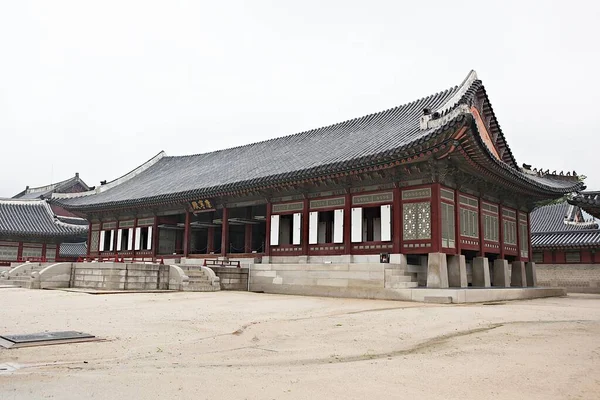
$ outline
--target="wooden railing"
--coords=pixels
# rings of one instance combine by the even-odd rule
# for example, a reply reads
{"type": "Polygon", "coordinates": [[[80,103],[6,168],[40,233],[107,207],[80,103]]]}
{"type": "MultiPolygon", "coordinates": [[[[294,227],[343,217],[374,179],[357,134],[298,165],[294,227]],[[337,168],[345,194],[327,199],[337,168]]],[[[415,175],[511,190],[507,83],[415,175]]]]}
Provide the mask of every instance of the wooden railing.
{"type": "Polygon", "coordinates": [[[208,259],[204,259],[203,266],[207,266],[211,265],[215,266],[232,267],[240,268],[241,266],[240,261],[230,260],[208,259]]]}
{"type": "Polygon", "coordinates": [[[140,257],[132,256],[128,257],[124,256],[117,256],[103,257],[79,257],[77,262],[104,262],[125,263],[148,262],[147,260],[150,259],[150,262],[159,264],[164,265],[164,258],[159,256],[160,257],[150,257],[138,256],[140,257]]]}

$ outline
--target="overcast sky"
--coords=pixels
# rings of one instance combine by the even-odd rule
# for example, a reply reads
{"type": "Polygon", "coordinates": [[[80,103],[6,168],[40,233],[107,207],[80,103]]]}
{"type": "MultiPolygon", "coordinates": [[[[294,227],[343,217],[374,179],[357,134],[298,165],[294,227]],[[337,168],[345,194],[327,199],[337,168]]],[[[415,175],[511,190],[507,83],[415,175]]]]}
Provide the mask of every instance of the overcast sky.
{"type": "Polygon", "coordinates": [[[496,5],[470,1],[192,1],[23,1],[0,0],[0,197],[11,197],[28,186],[38,186],[70,178],[76,171],[90,185],[121,176],[164,149],[169,156],[201,153],[299,132],[394,107],[459,84],[471,69],[475,69],[485,86],[505,136],[519,164],[525,162],[544,169],[572,171],[587,175],[588,189],[600,190],[598,109],[600,88],[600,5],[595,1],[496,1],[496,5]]]}

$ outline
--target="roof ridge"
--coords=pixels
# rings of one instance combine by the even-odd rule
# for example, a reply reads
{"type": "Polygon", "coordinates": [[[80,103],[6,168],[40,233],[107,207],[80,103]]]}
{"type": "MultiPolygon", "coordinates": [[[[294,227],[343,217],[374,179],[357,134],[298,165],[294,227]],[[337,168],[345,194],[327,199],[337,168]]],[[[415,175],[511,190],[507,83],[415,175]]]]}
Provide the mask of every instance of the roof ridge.
{"type": "Polygon", "coordinates": [[[161,151],[146,162],[125,174],[124,175],[94,189],[85,192],[67,193],[52,193],[51,199],[60,198],[70,198],[86,196],[103,192],[109,189],[127,181],[138,175],[140,173],[146,170],[155,164],[167,154],[163,151],[161,151]]]}
{"type": "Polygon", "coordinates": [[[33,199],[29,199],[11,198],[0,198],[0,203],[3,204],[14,204],[19,205],[17,204],[34,203],[41,203],[39,204],[46,202],[46,200],[42,199],[36,199],[38,198],[33,199]]]}

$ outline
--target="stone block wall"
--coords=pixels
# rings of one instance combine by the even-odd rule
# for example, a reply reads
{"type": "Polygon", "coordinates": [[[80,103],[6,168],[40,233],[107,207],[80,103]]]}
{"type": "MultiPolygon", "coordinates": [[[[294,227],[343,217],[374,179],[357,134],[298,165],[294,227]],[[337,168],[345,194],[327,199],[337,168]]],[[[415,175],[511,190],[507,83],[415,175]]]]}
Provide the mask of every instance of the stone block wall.
{"type": "Polygon", "coordinates": [[[538,286],[547,287],[564,287],[568,292],[589,293],[600,293],[600,264],[536,264],[537,268],[537,276],[538,286]]]}
{"type": "Polygon", "coordinates": [[[73,263],[73,269],[71,287],[80,288],[86,288],[110,290],[167,290],[169,287],[169,265],[125,263],[73,263]]]}
{"type": "Polygon", "coordinates": [[[248,291],[248,282],[249,268],[241,268],[225,267],[209,266],[215,273],[220,279],[220,286],[221,290],[227,290],[248,291]]]}
{"type": "Polygon", "coordinates": [[[385,267],[392,268],[393,264],[365,263],[363,264],[255,264],[250,269],[250,291],[262,291],[268,293],[294,294],[341,297],[377,298],[385,298],[385,285],[384,271],[385,267]]]}

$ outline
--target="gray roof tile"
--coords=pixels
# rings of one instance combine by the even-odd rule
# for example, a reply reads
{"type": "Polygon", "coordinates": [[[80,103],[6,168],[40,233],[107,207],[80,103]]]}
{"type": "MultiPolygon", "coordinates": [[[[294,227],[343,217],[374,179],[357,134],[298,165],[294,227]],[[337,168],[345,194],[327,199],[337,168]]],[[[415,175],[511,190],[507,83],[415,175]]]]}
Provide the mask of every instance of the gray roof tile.
{"type": "Polygon", "coordinates": [[[80,243],[61,243],[60,246],[59,253],[60,257],[85,257],[87,254],[87,245],[85,241],[80,243]]]}
{"type": "Polygon", "coordinates": [[[534,249],[553,248],[564,248],[593,247],[600,246],[600,230],[596,221],[583,221],[581,211],[578,207],[570,205],[566,202],[549,205],[537,208],[530,215],[532,245],[534,249]]]}
{"type": "Polygon", "coordinates": [[[85,236],[88,228],[87,225],[77,225],[61,222],[53,213],[47,200],[0,199],[0,235],[31,236],[58,237],[62,237],[85,236]]]}

